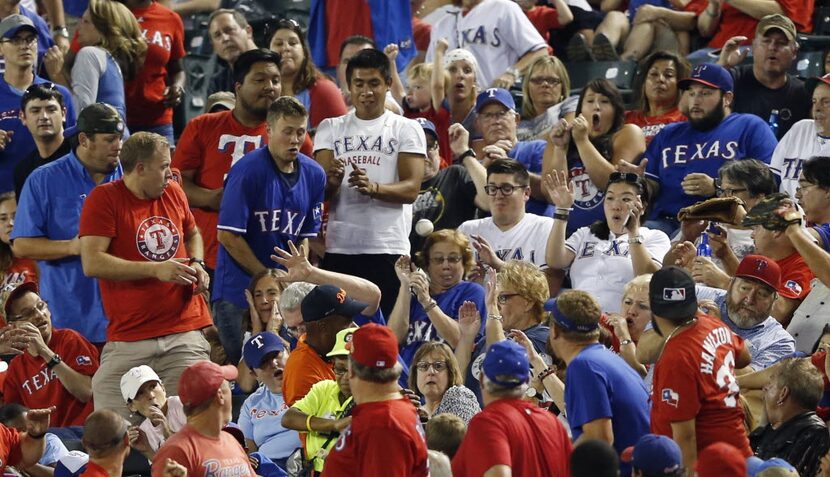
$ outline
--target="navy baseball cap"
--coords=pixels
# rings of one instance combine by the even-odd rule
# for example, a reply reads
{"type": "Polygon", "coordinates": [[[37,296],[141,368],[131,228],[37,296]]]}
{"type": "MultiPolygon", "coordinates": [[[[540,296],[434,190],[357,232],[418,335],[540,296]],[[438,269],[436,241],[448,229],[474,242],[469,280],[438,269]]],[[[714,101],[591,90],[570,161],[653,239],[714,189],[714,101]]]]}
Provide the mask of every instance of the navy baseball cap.
{"type": "Polygon", "coordinates": [[[653,476],[675,475],[682,466],[682,455],[679,446],[671,439],[665,436],[652,434],[645,434],[638,440],[636,444],[625,449],[621,455],[621,460],[632,464],[632,466],[646,475],[653,476]]]}
{"type": "Polygon", "coordinates": [[[649,284],[649,298],[651,309],[653,314],[672,321],[692,318],[697,313],[697,304],[695,283],[692,277],[684,270],[675,266],[669,266],[661,269],[653,274],[649,284]]]}
{"type": "Polygon", "coordinates": [[[559,308],[557,304],[556,298],[545,301],[544,310],[549,312],[554,321],[563,328],[568,331],[574,331],[584,333],[588,333],[596,330],[599,326],[599,320],[594,323],[585,323],[579,324],[569,319],[559,308]]]}
{"type": "Polygon", "coordinates": [[[507,90],[500,88],[488,88],[477,96],[475,108],[476,113],[480,112],[482,108],[488,104],[495,102],[501,104],[511,110],[515,111],[516,109],[515,103],[511,94],[507,90]]]}
{"type": "Polygon", "coordinates": [[[351,317],[362,312],[368,305],[350,298],[347,294],[345,290],[333,285],[319,285],[314,288],[309,293],[301,302],[301,313],[304,322],[314,322],[325,318],[332,315],[338,315],[351,317]]]}
{"type": "Polygon", "coordinates": [[[438,138],[438,134],[434,123],[427,119],[422,117],[414,119],[421,125],[425,132],[431,133],[437,140],[438,138]]]}
{"type": "Polygon", "coordinates": [[[14,14],[6,17],[0,22],[0,37],[10,39],[14,37],[21,29],[26,28],[37,34],[37,31],[31,19],[21,14],[14,14]]]}
{"type": "Polygon", "coordinates": [[[734,92],[734,82],[732,77],[728,70],[719,65],[712,63],[705,63],[697,66],[693,69],[690,77],[683,79],[678,82],[678,87],[682,90],[688,89],[692,83],[697,83],[712,88],[721,90],[725,92],[734,92]]]}
{"type": "Polygon", "coordinates": [[[265,357],[270,353],[284,351],[284,345],[281,339],[275,334],[271,332],[261,332],[248,340],[243,347],[243,358],[247,366],[251,369],[260,368],[265,357]]]}
{"type": "Polygon", "coordinates": [[[750,456],[747,460],[747,471],[749,477],[764,477],[765,475],[786,476],[797,476],[799,475],[795,467],[785,460],[781,458],[772,458],[766,461],[754,456],[750,456]],[[776,469],[776,471],[767,473],[765,471],[769,469],[776,469]]]}
{"type": "Polygon", "coordinates": [[[101,133],[104,134],[123,134],[125,129],[125,125],[120,115],[116,109],[108,104],[99,102],[87,106],[80,112],[75,126],[65,129],[63,133],[64,137],[70,137],[82,132],[89,134],[101,133]]]}
{"type": "Polygon", "coordinates": [[[482,370],[489,380],[497,385],[509,388],[516,387],[527,382],[530,374],[530,370],[529,359],[526,350],[520,345],[511,340],[503,340],[490,346],[485,356],[482,366],[482,370]]]}

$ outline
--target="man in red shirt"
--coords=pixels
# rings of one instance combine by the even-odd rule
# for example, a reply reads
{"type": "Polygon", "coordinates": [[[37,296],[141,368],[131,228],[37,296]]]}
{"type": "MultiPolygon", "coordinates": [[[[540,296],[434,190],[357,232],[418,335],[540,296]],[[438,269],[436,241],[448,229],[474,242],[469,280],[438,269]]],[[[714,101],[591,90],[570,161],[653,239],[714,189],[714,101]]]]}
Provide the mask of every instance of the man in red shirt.
{"type": "Polygon", "coordinates": [[[349,364],[349,381],[355,403],[352,413],[352,423],[343,431],[327,458],[323,476],[330,477],[360,475],[364,477],[389,476],[425,477],[429,475],[427,451],[423,428],[415,408],[410,400],[402,394],[397,381],[402,370],[398,360],[398,341],[388,327],[372,323],[364,326],[355,331],[352,336],[349,364]]]}
{"type": "Polygon", "coordinates": [[[295,349],[289,356],[284,372],[283,392],[286,404],[290,406],[305,396],[314,384],[323,380],[335,380],[333,364],[324,358],[335,345],[337,332],[352,326],[352,317],[364,311],[368,305],[350,298],[345,290],[333,285],[318,285],[311,290],[301,303],[301,314],[307,333],[301,337],[295,349]]]}
{"type": "Polygon", "coordinates": [[[89,415],[84,424],[83,446],[89,454],[89,460],[84,471],[79,477],[106,477],[122,475],[123,465],[125,459],[131,450],[129,439],[128,424],[124,418],[111,410],[104,409],[96,411],[89,415]]]}
{"type": "Polygon", "coordinates": [[[527,353],[520,345],[510,340],[505,340],[493,344],[488,350],[482,365],[481,389],[485,406],[484,410],[471,419],[466,436],[452,461],[453,476],[460,477],[490,475],[506,475],[505,471],[517,476],[570,476],[569,462],[572,446],[566,430],[554,415],[523,399],[530,376],[530,368],[527,353]]]}
{"type": "Polygon", "coordinates": [[[742,339],[731,332],[730,328],[719,319],[698,313],[694,279],[681,268],[670,266],[656,272],[650,282],[649,295],[655,331],[665,338],[665,344],[654,368],[651,423],[651,433],[672,437],[681,449],[684,467],[691,468],[697,458],[698,452],[713,443],[722,441],[733,445],[746,457],[752,455],[743,422],[744,414],[739,401],[739,389],[733,370],[749,365],[750,357],[742,339]]]}
{"type": "Polygon", "coordinates": [[[267,142],[266,119],[268,108],[281,94],[280,56],[276,53],[262,49],[254,49],[242,53],[234,64],[235,90],[237,100],[232,110],[198,116],[189,122],[179,139],[173,160],[173,166],[181,170],[184,189],[198,227],[203,233],[206,266],[211,270],[215,270],[218,250],[216,235],[218,212],[222,197],[224,181],[231,167],[246,154],[260,147],[267,142]]]}
{"type": "Polygon", "coordinates": [[[125,173],[124,179],[93,189],[82,208],[80,229],[82,262],[85,274],[99,278],[103,303],[108,319],[107,342],[102,351],[101,366],[93,378],[96,409],[108,408],[126,411],[119,388],[120,377],[133,367],[146,363],[155,370],[171,395],[177,395],[178,377],[189,364],[208,358],[210,346],[200,330],[212,324],[203,293],[210,283],[204,267],[202,239],[181,187],[171,179],[169,143],[156,133],[133,134],[124,144],[121,154],[121,163],[125,173]]]}
{"type": "Polygon", "coordinates": [[[168,440],[158,451],[153,461],[152,477],[163,477],[167,466],[172,465],[171,460],[185,467],[187,477],[228,476],[243,477],[256,475],[250,464],[248,456],[241,446],[231,434],[221,430],[230,422],[232,415],[232,403],[230,386],[227,381],[237,379],[237,369],[233,366],[220,366],[209,361],[201,361],[190,366],[182,373],[178,389],[187,419],[187,425],[168,440]]]}
{"type": "Polygon", "coordinates": [[[17,346],[22,353],[11,360],[2,389],[4,403],[18,403],[30,408],[57,407],[50,418],[55,427],[80,426],[93,409],[91,377],[99,367],[98,350],[78,333],[69,329],[53,329],[50,311],[45,301],[40,298],[37,285],[32,282],[25,282],[10,291],[3,305],[6,322],[12,327],[4,335],[4,340],[9,340],[13,346],[17,346]]]}

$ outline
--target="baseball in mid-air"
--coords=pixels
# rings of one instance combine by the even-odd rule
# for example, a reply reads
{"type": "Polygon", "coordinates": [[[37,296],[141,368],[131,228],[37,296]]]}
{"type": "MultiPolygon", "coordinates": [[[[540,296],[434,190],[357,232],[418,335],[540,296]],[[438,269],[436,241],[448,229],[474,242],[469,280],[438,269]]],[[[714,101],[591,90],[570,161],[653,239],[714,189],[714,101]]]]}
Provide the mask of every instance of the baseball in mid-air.
{"type": "Polygon", "coordinates": [[[424,218],[419,220],[415,225],[415,230],[418,235],[422,237],[425,237],[432,233],[434,229],[433,223],[428,219],[424,218]]]}

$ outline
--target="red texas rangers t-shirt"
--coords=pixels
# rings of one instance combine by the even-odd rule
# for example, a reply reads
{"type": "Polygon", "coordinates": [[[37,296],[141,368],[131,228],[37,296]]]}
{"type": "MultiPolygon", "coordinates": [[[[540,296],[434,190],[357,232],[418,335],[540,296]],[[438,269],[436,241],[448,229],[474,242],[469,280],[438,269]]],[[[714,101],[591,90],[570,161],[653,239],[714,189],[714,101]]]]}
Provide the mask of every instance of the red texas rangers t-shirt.
{"type": "Polygon", "coordinates": [[[698,451],[715,442],[726,442],[738,448],[746,458],[752,454],[743,423],[744,415],[739,399],[739,388],[734,373],[736,359],[743,351],[745,345],[742,339],[733,333],[721,320],[699,313],[696,325],[681,331],[667,341],[663,351],[654,368],[651,423],[651,433],[672,437],[671,422],[695,420],[697,444],[698,451]]]}
{"type": "MultiPolygon", "coordinates": [[[[85,202],[81,214],[79,235],[108,237],[112,239],[107,253],[126,260],[160,262],[175,258],[188,258],[188,253],[185,246],[186,237],[196,226],[185,195],[179,184],[170,181],[160,198],[149,200],[140,199],[130,192],[122,179],[95,187],[85,202]]],[[[141,280],[123,281],[99,279],[104,309],[109,320],[107,341],[137,341],[204,328],[212,324],[206,303],[201,294],[194,293],[195,285],[186,286],[150,278],[141,280]]]]}

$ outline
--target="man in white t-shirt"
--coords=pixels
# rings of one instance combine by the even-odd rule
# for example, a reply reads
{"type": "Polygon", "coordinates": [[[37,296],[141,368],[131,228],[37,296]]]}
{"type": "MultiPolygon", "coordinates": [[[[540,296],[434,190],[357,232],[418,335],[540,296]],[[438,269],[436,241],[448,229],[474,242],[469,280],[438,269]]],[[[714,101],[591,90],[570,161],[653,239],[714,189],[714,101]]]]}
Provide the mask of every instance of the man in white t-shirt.
{"type": "Polygon", "coordinates": [[[326,235],[326,255],[322,264],[325,269],[366,278],[376,284],[382,291],[381,309],[386,317],[391,313],[399,285],[393,264],[402,255],[408,254],[410,247],[408,239],[411,228],[412,204],[418,195],[424,171],[426,152],[426,138],[419,123],[387,111],[384,106],[384,98],[391,85],[390,63],[385,54],[375,49],[364,49],[351,58],[347,66],[346,77],[355,110],[343,116],[326,119],[319,124],[315,138],[315,158],[328,173],[327,195],[330,199],[330,212],[326,235]]]}
{"type": "Polygon", "coordinates": [[[509,260],[521,260],[531,262],[541,268],[547,268],[548,259],[546,250],[554,219],[525,212],[525,203],[530,199],[529,173],[521,163],[508,159],[497,159],[487,169],[487,182],[485,189],[490,201],[491,217],[466,221],[459,226],[458,230],[471,238],[476,249],[478,261],[498,270],[509,260]]]}
{"type": "Polygon", "coordinates": [[[795,197],[799,176],[805,160],[815,156],[825,156],[830,155],[830,74],[820,77],[812,78],[806,81],[807,90],[812,92],[812,119],[803,119],[794,124],[781,140],[775,149],[769,166],[781,176],[780,191],[788,193],[791,197],[795,197]]]}
{"type": "Polygon", "coordinates": [[[518,5],[512,0],[464,0],[461,11],[450,13],[433,26],[430,43],[426,56],[426,61],[431,63],[437,41],[443,38],[449,42],[449,50],[460,48],[470,51],[475,57],[480,67],[476,74],[478,84],[489,87],[509,88],[520,77],[520,73],[536,59],[547,54],[547,45],[542,37],[518,5]]]}

